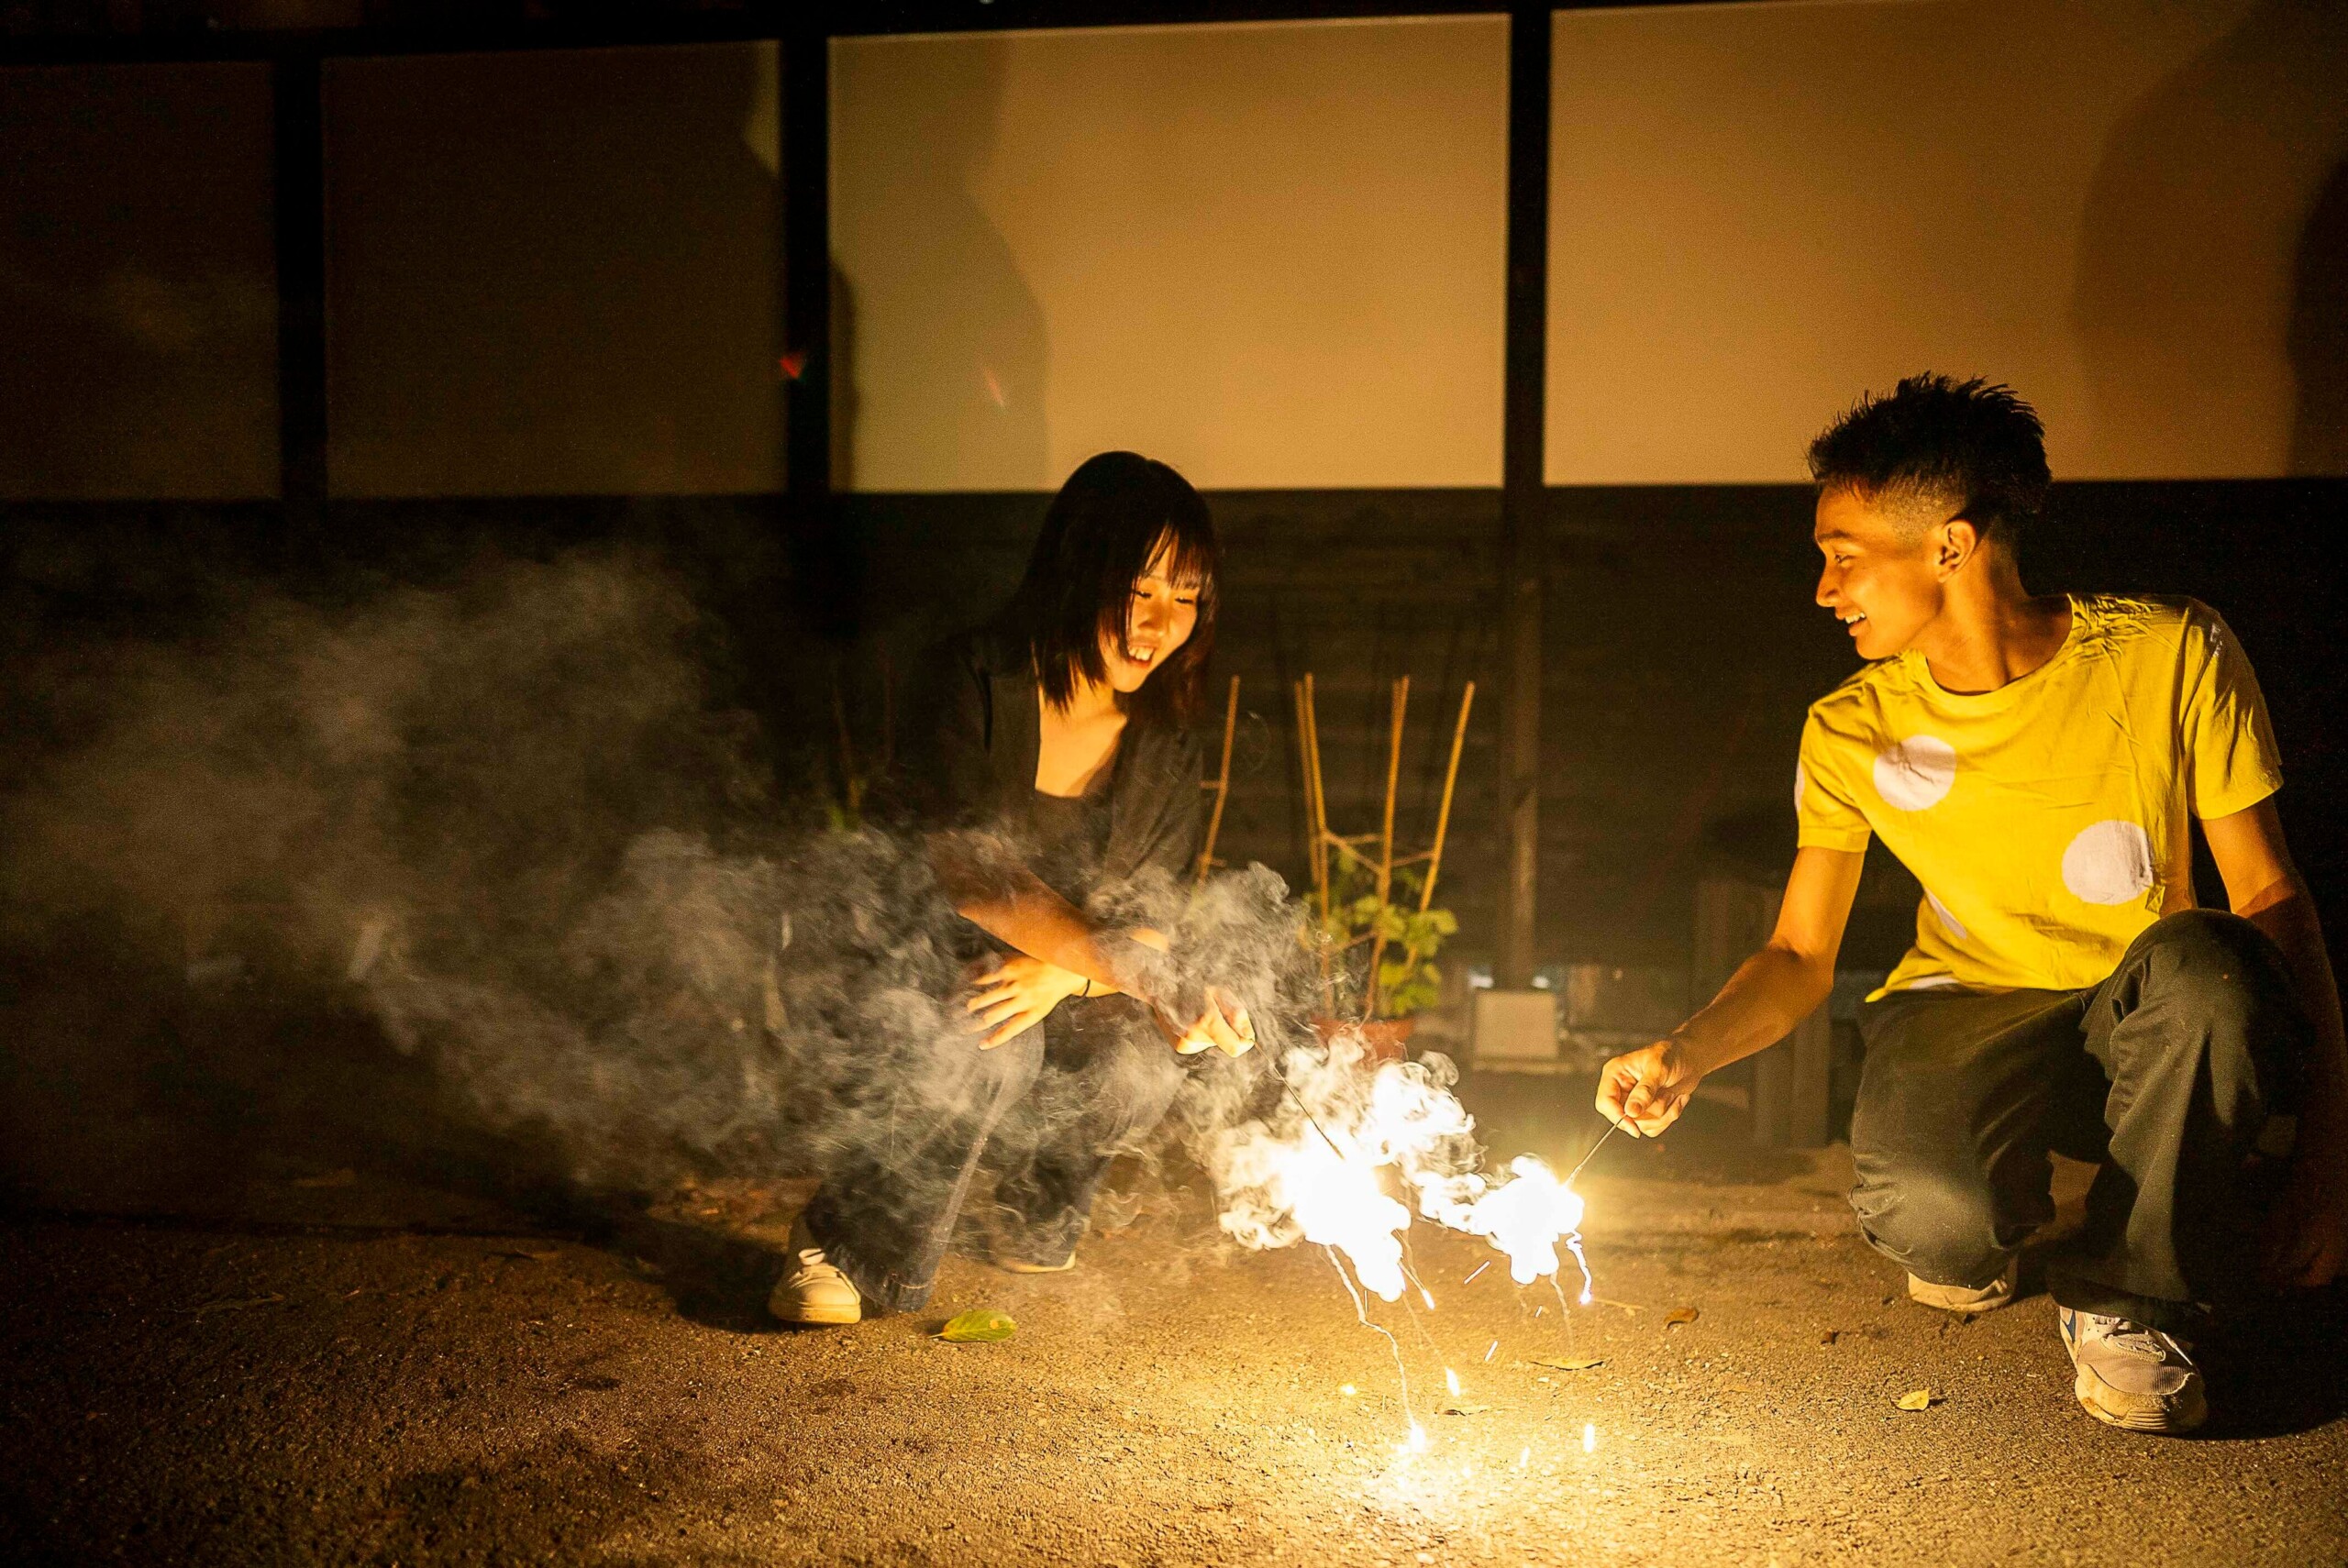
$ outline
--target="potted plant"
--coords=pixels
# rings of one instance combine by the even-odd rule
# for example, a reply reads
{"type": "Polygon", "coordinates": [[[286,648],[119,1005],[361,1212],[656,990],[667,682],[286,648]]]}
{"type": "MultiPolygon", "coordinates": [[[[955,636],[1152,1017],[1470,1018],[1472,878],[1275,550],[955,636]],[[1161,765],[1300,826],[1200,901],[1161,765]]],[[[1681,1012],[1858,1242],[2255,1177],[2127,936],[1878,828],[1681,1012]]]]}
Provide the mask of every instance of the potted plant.
{"type": "Polygon", "coordinates": [[[1331,832],[1322,772],[1313,678],[1308,672],[1295,687],[1299,741],[1312,834],[1312,915],[1323,960],[1323,1016],[1314,1024],[1325,1042],[1342,1030],[1358,1030],[1373,1061],[1401,1058],[1418,1010],[1435,1001],[1441,976],[1434,959],[1444,941],[1459,929],[1454,913],[1433,905],[1475,687],[1464,686],[1431,847],[1423,853],[1396,856],[1395,817],[1410,679],[1401,677],[1391,687],[1382,827],[1378,834],[1346,836],[1331,832]],[[1337,967],[1358,973],[1359,1020],[1337,1018],[1337,967]]]}
{"type": "Polygon", "coordinates": [[[1342,965],[1357,974],[1363,1017],[1357,1022],[1329,1017],[1314,1021],[1324,1040],[1342,1029],[1358,1029],[1372,1061],[1402,1058],[1419,1010],[1434,1003],[1440,994],[1440,971],[1434,960],[1445,940],[1456,933],[1459,925],[1453,911],[1427,904],[1423,875],[1412,869],[1393,871],[1381,895],[1376,866],[1346,854],[1333,878],[1331,904],[1320,932],[1342,965]]]}

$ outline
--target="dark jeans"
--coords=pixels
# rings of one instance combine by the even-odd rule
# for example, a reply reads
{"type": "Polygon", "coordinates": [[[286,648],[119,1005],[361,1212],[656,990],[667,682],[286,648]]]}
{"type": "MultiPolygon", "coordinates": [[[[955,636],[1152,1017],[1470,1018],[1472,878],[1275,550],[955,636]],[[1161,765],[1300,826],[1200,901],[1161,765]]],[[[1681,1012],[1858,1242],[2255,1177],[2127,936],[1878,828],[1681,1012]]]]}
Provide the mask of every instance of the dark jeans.
{"type": "Polygon", "coordinates": [[[930,1056],[891,1105],[886,1135],[836,1160],[804,1217],[812,1235],[869,1302],[895,1311],[925,1306],[967,1197],[982,1166],[997,1172],[996,1197],[1006,1222],[998,1254],[1045,1266],[1067,1261],[1082,1234],[1110,1160],[1157,1126],[1184,1077],[1182,1065],[1140,1008],[1126,998],[1066,1000],[1037,1028],[992,1051],[980,1051],[974,1037],[949,1036],[925,1048],[930,1056]]]}
{"type": "Polygon", "coordinates": [[[1858,1180],[1851,1198],[1868,1241],[1911,1273],[1930,1282],[1978,1288],[1995,1280],[2028,1235],[2053,1217],[2049,1151],[2098,1163],[2083,1231],[2049,1261],[2048,1289],[2059,1304],[2177,1331],[2198,1328],[2210,1301],[2244,1271],[2242,1167],[2271,1106],[2285,1102],[2309,1032],[2276,944],[2249,922],[2228,913],[2192,910],[2162,919],[2134,940],[2111,977],[2092,989],[1981,994],[1955,989],[1899,992],[1861,1010],[1866,1055],[1851,1136],[1858,1180]]]}

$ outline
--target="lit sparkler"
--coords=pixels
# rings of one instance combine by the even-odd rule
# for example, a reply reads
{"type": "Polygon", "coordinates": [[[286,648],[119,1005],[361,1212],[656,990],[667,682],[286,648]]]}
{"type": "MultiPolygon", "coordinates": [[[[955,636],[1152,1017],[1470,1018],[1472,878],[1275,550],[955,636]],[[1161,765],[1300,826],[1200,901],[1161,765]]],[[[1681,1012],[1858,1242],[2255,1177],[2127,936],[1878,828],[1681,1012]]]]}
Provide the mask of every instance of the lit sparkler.
{"type": "MultiPolygon", "coordinates": [[[[1479,1169],[1472,1121],[1437,1069],[1423,1063],[1387,1062],[1365,1075],[1359,1039],[1340,1033],[1322,1058],[1298,1048],[1275,1060],[1274,1072],[1299,1121],[1251,1123],[1224,1139],[1216,1158],[1224,1230],[1247,1245],[1276,1248],[1304,1239],[1327,1250],[1362,1323],[1386,1339],[1397,1367],[1407,1431],[1396,1458],[1425,1452],[1431,1441],[1412,1404],[1407,1367],[1395,1334],[1368,1314],[1368,1293],[1394,1303],[1410,1288],[1431,1311],[1435,1299],[1410,1265],[1406,1234],[1415,1216],[1485,1240],[1508,1259],[1512,1276],[1520,1286],[1547,1277],[1567,1308],[1558,1278],[1561,1247],[1574,1257],[1581,1275],[1580,1304],[1593,1300],[1592,1283],[1578,1233],[1586,1205],[1571,1186],[1589,1155],[1562,1181],[1536,1157],[1519,1156],[1493,1175],[1479,1169]],[[1395,1182],[1416,1201],[1401,1202],[1388,1186],[1395,1182]]],[[[1455,1370],[1445,1367],[1445,1383],[1455,1401],[1462,1386],[1455,1370]]]]}

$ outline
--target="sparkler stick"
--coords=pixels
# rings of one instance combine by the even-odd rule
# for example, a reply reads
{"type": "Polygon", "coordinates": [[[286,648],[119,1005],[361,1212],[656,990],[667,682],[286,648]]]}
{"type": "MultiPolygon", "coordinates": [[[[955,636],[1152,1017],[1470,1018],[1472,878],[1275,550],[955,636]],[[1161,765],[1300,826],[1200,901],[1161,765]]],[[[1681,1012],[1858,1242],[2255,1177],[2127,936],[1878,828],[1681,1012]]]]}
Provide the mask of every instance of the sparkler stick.
{"type": "Polygon", "coordinates": [[[1561,1185],[1570,1187],[1574,1181],[1595,1155],[1622,1126],[1621,1122],[1610,1122],[1608,1130],[1575,1166],[1561,1185]]]}

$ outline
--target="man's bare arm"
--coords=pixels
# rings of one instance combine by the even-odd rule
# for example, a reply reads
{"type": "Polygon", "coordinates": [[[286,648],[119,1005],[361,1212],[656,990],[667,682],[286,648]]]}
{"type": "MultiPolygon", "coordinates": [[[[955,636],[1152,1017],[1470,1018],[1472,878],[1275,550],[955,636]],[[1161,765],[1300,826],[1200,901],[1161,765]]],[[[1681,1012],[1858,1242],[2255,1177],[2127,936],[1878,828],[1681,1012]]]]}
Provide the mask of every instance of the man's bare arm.
{"type": "Polygon", "coordinates": [[[2234,911],[2260,927],[2281,949],[2295,993],[2314,1031],[2304,1081],[2293,1185],[2270,1241],[2269,1269],[2280,1282],[2320,1286],[2348,1265],[2348,1044],[2336,983],[2313,901],[2289,856],[2276,805],[2271,798],[2239,812],[2201,823],[2234,911]]]}
{"type": "Polygon", "coordinates": [[[1668,1039],[1611,1060],[1601,1074],[1597,1101],[1600,1113],[1642,1135],[1656,1136],[1676,1121],[1702,1077],[1785,1038],[1832,990],[1835,960],[1859,881],[1864,854],[1811,847],[1799,850],[1769,943],[1742,965],[1712,1001],[1679,1027],[1668,1039]]]}

